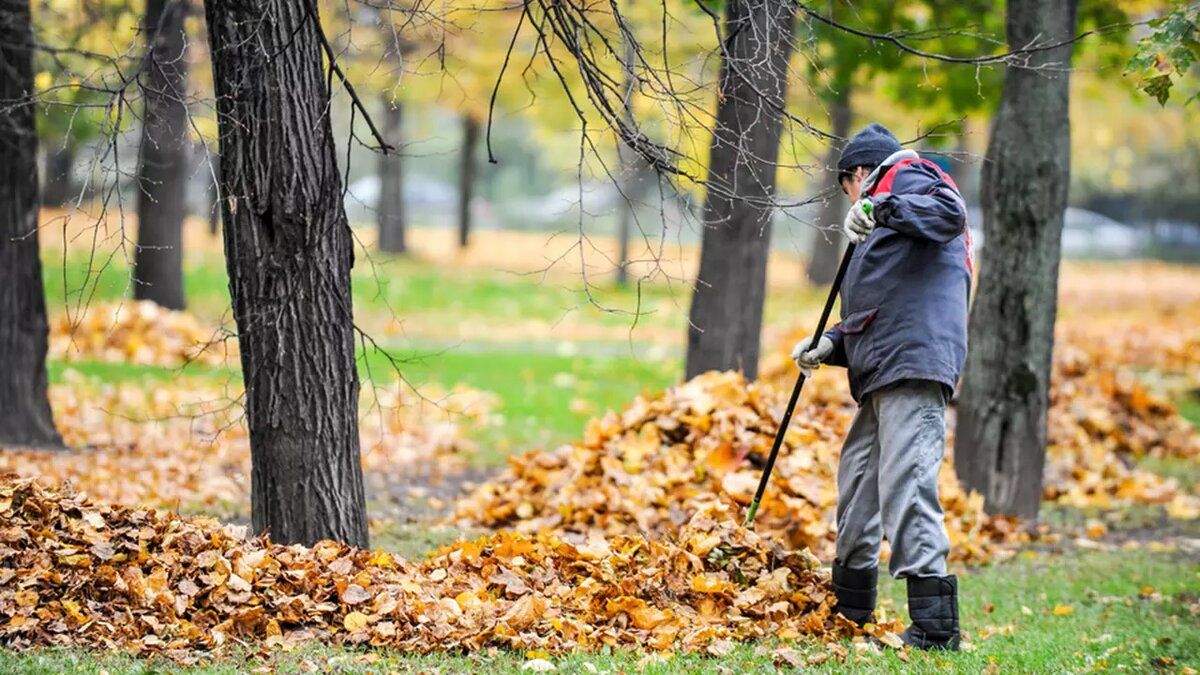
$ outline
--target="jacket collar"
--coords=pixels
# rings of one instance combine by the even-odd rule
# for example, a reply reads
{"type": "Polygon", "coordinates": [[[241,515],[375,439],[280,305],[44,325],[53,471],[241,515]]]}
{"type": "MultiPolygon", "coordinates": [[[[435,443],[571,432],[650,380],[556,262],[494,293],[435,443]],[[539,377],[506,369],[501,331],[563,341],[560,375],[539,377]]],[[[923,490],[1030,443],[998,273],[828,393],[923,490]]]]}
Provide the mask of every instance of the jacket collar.
{"type": "Polygon", "coordinates": [[[916,151],[909,149],[902,149],[893,153],[869,174],[864,181],[864,194],[869,194],[874,188],[881,177],[886,174],[891,167],[901,161],[911,159],[918,159],[919,155],[916,151]]]}

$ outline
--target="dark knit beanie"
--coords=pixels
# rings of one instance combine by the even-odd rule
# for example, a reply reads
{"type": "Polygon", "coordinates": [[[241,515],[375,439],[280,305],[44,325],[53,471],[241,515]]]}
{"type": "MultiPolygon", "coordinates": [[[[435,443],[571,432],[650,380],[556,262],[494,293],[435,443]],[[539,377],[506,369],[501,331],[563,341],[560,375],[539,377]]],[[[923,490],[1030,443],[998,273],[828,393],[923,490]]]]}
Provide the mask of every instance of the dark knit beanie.
{"type": "Polygon", "coordinates": [[[902,149],[900,144],[893,134],[883,125],[873,122],[857,132],[849,141],[844,148],[837,166],[839,173],[850,172],[854,167],[863,166],[873,167],[879,165],[892,154],[902,149]]]}

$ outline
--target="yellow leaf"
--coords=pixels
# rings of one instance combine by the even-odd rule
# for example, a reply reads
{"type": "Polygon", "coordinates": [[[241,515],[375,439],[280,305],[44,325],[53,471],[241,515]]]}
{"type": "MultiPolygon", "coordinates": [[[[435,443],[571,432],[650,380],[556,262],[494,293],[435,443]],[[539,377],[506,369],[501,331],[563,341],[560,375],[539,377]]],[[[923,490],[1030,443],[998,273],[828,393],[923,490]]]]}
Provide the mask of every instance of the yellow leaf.
{"type": "Polygon", "coordinates": [[[1068,615],[1073,613],[1073,607],[1068,605],[1063,605],[1059,604],[1054,607],[1053,612],[1054,616],[1063,616],[1068,615]]]}
{"type": "Polygon", "coordinates": [[[733,584],[728,579],[722,578],[721,574],[707,573],[694,576],[692,580],[692,589],[697,592],[704,593],[720,593],[726,590],[733,588],[733,584]]]}
{"type": "Polygon", "coordinates": [[[365,629],[369,621],[367,616],[360,612],[355,611],[347,614],[344,619],[343,624],[347,631],[354,632],[365,629]]]}
{"type": "Polygon", "coordinates": [[[887,632],[878,636],[879,641],[888,647],[899,650],[903,649],[904,645],[903,641],[898,634],[891,632],[887,632]]]}

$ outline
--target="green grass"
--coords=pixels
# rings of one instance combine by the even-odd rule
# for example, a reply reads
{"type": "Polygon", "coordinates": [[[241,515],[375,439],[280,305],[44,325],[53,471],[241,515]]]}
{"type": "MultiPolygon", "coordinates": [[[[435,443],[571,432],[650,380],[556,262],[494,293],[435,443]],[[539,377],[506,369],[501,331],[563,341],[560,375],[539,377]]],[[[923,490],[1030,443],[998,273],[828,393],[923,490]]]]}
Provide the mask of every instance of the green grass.
{"type": "MultiPolygon", "coordinates": [[[[584,289],[582,279],[511,273],[503,271],[460,269],[451,274],[440,264],[411,257],[394,257],[375,254],[368,260],[361,256],[352,273],[355,312],[361,315],[404,318],[416,314],[459,321],[472,318],[517,318],[555,322],[572,313],[583,313],[589,322],[611,326],[657,323],[682,324],[687,306],[686,286],[673,289],[658,284],[641,288],[617,288],[606,277],[584,289]]],[[[47,302],[52,312],[77,309],[91,303],[131,297],[133,286],[127,261],[122,253],[101,246],[94,257],[73,253],[63,260],[61,250],[47,252],[42,265],[47,302]]],[[[211,253],[190,254],[185,265],[184,282],[190,309],[209,318],[220,317],[229,305],[228,279],[222,256],[211,253]]]]}
{"type": "MultiPolygon", "coordinates": [[[[603,356],[566,355],[526,351],[461,347],[441,350],[391,351],[385,353],[372,348],[360,353],[359,368],[365,390],[374,385],[386,386],[400,376],[419,389],[433,383],[446,390],[459,383],[498,395],[503,423],[481,431],[481,462],[490,465],[500,464],[511,452],[552,446],[581,437],[587,420],[610,409],[617,410],[639,393],[657,391],[678,380],[682,367],[677,358],[651,359],[620,352],[603,356]]],[[[119,363],[49,361],[50,382],[62,383],[69,368],[99,382],[144,381],[185,383],[191,377],[218,384],[240,380],[239,370],[191,365],[179,369],[119,363]]]]}
{"type": "MultiPolygon", "coordinates": [[[[61,250],[47,252],[43,257],[43,275],[47,305],[52,314],[68,310],[72,312],[93,302],[113,301],[131,297],[133,288],[129,268],[123,255],[119,251],[114,255],[110,249],[101,246],[94,257],[72,254],[64,262],[61,250]]],[[[185,288],[190,308],[208,317],[219,317],[229,305],[228,279],[222,257],[211,254],[192,254],[185,261],[185,288]]]]}
{"type": "MultiPolygon", "coordinates": [[[[841,643],[850,654],[845,664],[832,659],[812,669],[818,673],[866,673],[981,672],[992,664],[1002,673],[1085,672],[1178,672],[1183,666],[1200,667],[1200,621],[1190,609],[1200,582],[1200,564],[1182,554],[1144,551],[1104,552],[1077,551],[1064,554],[1027,554],[1017,561],[960,573],[962,625],[971,636],[972,650],[954,654],[911,652],[907,663],[894,651],[858,653],[851,643],[841,643]],[[981,638],[981,630],[1012,624],[1012,634],[981,638]],[[1056,606],[1071,607],[1070,614],[1055,615],[1056,606]],[[1170,666],[1159,670],[1153,659],[1169,660],[1170,666]],[[1146,586],[1153,587],[1154,595],[1140,595],[1146,586]]],[[[451,673],[520,672],[527,655],[503,650],[495,653],[413,655],[315,645],[261,658],[235,653],[195,666],[188,673],[244,673],[265,665],[281,673],[299,673],[315,667],[320,672],[366,673],[439,671],[451,673]]],[[[584,672],[588,663],[601,672],[686,673],[769,673],[777,670],[772,653],[779,642],[740,645],[727,655],[651,655],[638,651],[576,652],[551,659],[562,673],[584,672]]],[[[168,661],[71,650],[40,650],[23,652],[0,651],[0,673],[90,673],[133,674],[177,672],[185,669],[168,661]]],[[[881,606],[891,611],[903,606],[903,585],[887,580],[881,587],[881,606]]],[[[785,645],[805,657],[826,651],[824,646],[808,640],[785,645]]]]}
{"type": "Polygon", "coordinates": [[[599,357],[575,356],[497,349],[482,351],[460,348],[440,352],[392,353],[399,363],[394,365],[381,352],[367,351],[361,370],[377,382],[386,382],[395,377],[396,367],[409,383],[419,388],[431,382],[446,387],[459,383],[494,393],[501,399],[504,424],[488,433],[486,440],[495,443],[488,453],[489,462],[498,462],[515,450],[549,446],[581,437],[587,420],[609,409],[617,410],[639,393],[659,390],[680,378],[681,366],[677,359],[650,360],[629,355],[599,357]]]}
{"type": "Polygon", "coordinates": [[[1177,405],[1182,416],[1188,420],[1194,425],[1200,427],[1200,395],[1195,393],[1191,393],[1180,397],[1177,401],[1177,405]]]}

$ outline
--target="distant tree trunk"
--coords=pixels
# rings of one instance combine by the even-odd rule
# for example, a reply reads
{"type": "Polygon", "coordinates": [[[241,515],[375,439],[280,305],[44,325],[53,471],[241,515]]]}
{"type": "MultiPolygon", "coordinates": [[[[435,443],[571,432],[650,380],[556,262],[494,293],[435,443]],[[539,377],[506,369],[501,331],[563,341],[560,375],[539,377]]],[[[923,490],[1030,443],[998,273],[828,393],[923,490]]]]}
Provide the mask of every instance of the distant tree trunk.
{"type": "Polygon", "coordinates": [[[395,253],[402,253],[406,251],[406,216],[403,192],[403,175],[402,158],[399,152],[403,142],[402,127],[402,103],[398,100],[393,102],[389,93],[383,97],[384,122],[384,135],[388,143],[397,149],[379,156],[379,167],[380,185],[378,210],[379,243],[381,251],[395,253]]]}
{"type": "Polygon", "coordinates": [[[471,227],[471,204],[474,192],[476,172],[475,150],[480,130],[480,125],[475,119],[466,115],[463,119],[463,137],[460,173],[458,221],[459,229],[459,247],[464,248],[468,247],[471,227]]]}
{"type": "Polygon", "coordinates": [[[964,122],[957,137],[956,144],[951,161],[951,173],[962,195],[968,204],[975,203],[977,197],[976,186],[979,165],[969,157],[970,151],[967,126],[964,122]]]}
{"type": "Polygon", "coordinates": [[[76,152],[69,142],[54,143],[52,148],[46,154],[45,187],[43,191],[42,202],[47,205],[58,207],[66,206],[74,202],[79,196],[78,188],[75,184],[73,172],[76,152]]]}
{"type": "Polygon", "coordinates": [[[0,446],[58,448],[63,444],[54,424],[49,402],[46,363],[48,324],[39,251],[37,141],[33,100],[28,99],[35,94],[32,63],[33,41],[28,0],[0,2],[0,150],[4,159],[0,163],[0,446]]]}
{"type": "Polygon", "coordinates": [[[238,328],[252,456],[252,518],[255,531],[267,530],[276,542],[311,544],[326,537],[365,547],[368,537],[357,420],[359,382],[356,369],[351,296],[352,236],[341,199],[342,188],[328,112],[330,98],[318,34],[316,0],[264,0],[254,3],[225,0],[206,0],[221,146],[224,240],[234,314],[238,328]]]}
{"type": "MultiPolygon", "coordinates": [[[[618,264],[616,274],[616,285],[623,287],[628,285],[629,246],[635,215],[635,207],[642,199],[657,177],[638,152],[619,142],[617,147],[621,178],[621,197],[618,203],[618,264]]],[[[636,85],[636,74],[633,66],[636,58],[636,46],[631,39],[624,39],[623,44],[623,58],[625,65],[622,115],[627,125],[633,126],[632,102],[636,85]]]]}
{"type": "MultiPolygon", "coordinates": [[[[849,207],[848,201],[838,183],[837,164],[843,147],[839,144],[831,144],[824,162],[827,180],[826,187],[832,190],[831,197],[822,205],[817,226],[813,231],[811,251],[806,273],[809,282],[816,285],[827,285],[833,282],[846,243],[845,238],[841,233],[840,228],[849,207]]],[[[847,138],[850,134],[853,114],[850,104],[850,85],[846,84],[838,93],[838,98],[830,107],[833,134],[841,138],[847,138]]]]}
{"type": "Polygon", "coordinates": [[[182,262],[183,254],[182,228],[186,210],[186,195],[189,160],[189,148],[186,137],[187,113],[185,100],[187,83],[186,38],[184,30],[185,4],[179,0],[148,0],[142,29],[147,39],[151,60],[146,66],[141,84],[145,102],[140,149],[137,198],[138,224],[134,271],[134,298],[148,300],[170,309],[184,309],[185,303],[182,262]]]}
{"type": "MultiPolygon", "coordinates": [[[[988,512],[1013,514],[1030,519],[1036,518],[1040,504],[1047,435],[1047,416],[1062,226],[1070,175],[1069,74],[1071,47],[1031,53],[1028,68],[1007,68],[1000,108],[995,119],[982,177],[986,243],[979,284],[970,323],[970,349],[958,408],[956,470],[966,487],[982,493],[988,512]]],[[[1078,0],[1009,0],[1007,7],[1008,44],[1015,49],[1037,40],[1064,40],[1074,35],[1078,0]]]]}
{"type": "Polygon", "coordinates": [[[793,46],[794,4],[772,0],[730,0],[726,2],[724,59],[721,68],[717,125],[713,135],[704,208],[701,259],[690,311],[686,372],[689,378],[710,369],[741,369],[749,379],[756,377],[757,371],[776,172],[788,75],[787,65],[793,46]]]}

